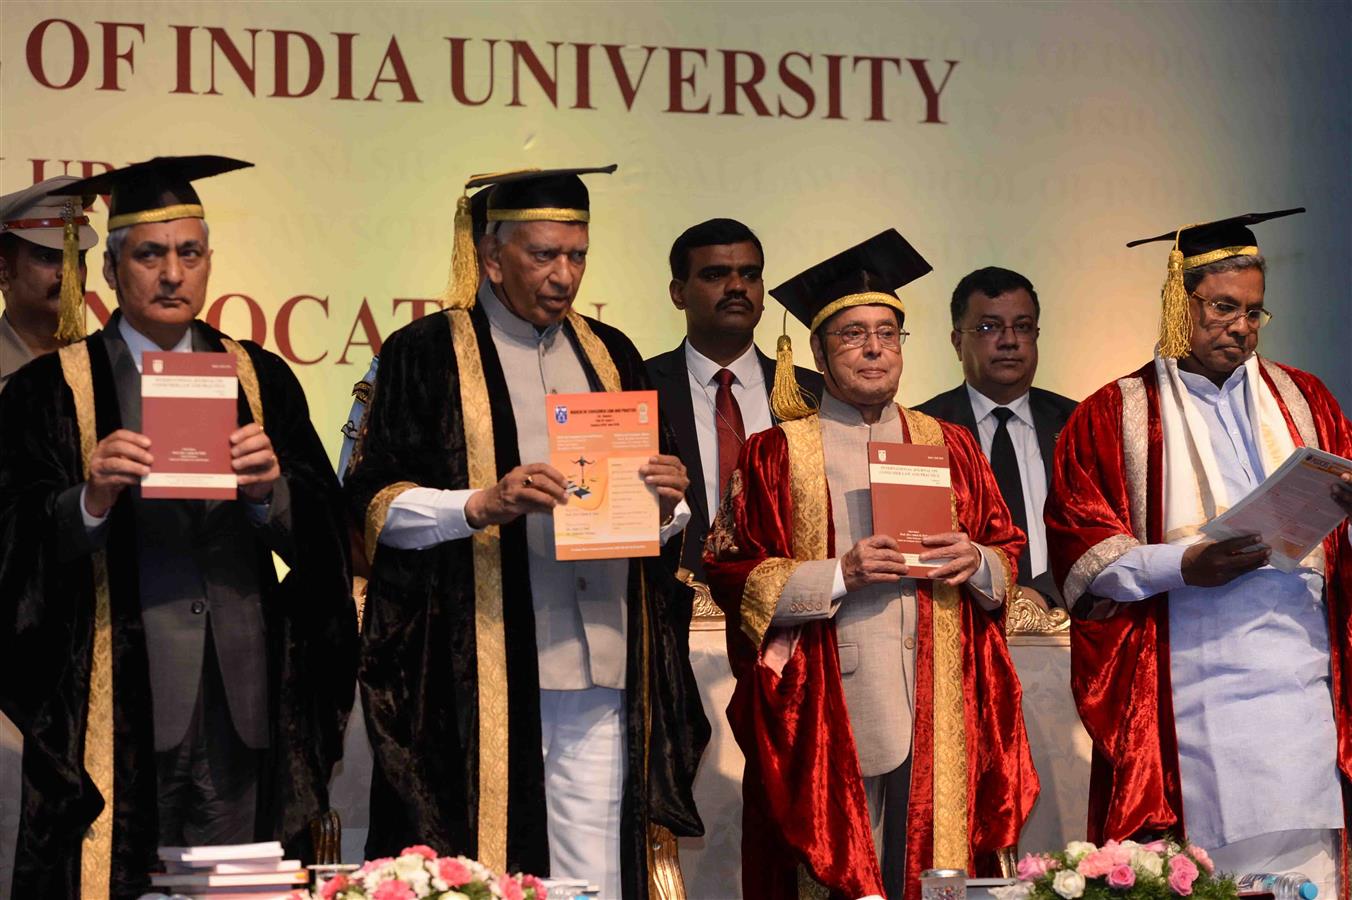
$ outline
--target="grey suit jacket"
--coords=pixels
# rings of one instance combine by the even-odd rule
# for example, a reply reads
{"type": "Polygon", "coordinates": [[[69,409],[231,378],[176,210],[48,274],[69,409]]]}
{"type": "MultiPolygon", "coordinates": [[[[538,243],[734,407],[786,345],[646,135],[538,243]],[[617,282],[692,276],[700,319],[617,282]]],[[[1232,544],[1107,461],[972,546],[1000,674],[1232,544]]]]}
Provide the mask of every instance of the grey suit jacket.
{"type": "MultiPolygon", "coordinates": [[[[208,634],[212,640],[233,725],[246,746],[257,749],[269,746],[269,729],[267,652],[258,563],[258,537],[277,550],[286,549],[291,539],[289,493],[283,477],[276,483],[270,504],[251,513],[243,501],[142,500],[138,487],[128,489],[138,551],[139,590],[149,665],[156,752],[171,749],[183,741],[196,705],[203,672],[208,634]]],[[[137,431],[141,428],[140,375],[118,330],[118,314],[105,329],[123,427],[137,431]]],[[[89,552],[107,541],[108,521],[91,533],[86,530],[79,509],[81,486],[76,485],[59,498],[61,525],[72,553],[89,552]]],[[[218,350],[194,330],[193,350],[218,350]]]]}

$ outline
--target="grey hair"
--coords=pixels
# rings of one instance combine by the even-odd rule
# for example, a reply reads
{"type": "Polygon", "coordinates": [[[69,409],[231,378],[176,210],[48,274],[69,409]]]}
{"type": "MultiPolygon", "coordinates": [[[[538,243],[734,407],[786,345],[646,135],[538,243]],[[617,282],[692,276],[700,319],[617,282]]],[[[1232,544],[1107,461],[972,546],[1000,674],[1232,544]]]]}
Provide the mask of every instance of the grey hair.
{"type": "Polygon", "coordinates": [[[1183,283],[1185,291],[1191,294],[1204,279],[1211,275],[1257,268],[1265,277],[1266,271],[1266,263],[1264,257],[1260,255],[1236,255],[1185,271],[1183,283]]]}
{"type": "MultiPolygon", "coordinates": [[[[105,240],[105,253],[116,264],[129,232],[133,226],[125,226],[120,228],[109,231],[105,240]]],[[[209,239],[209,227],[206,219],[201,219],[204,237],[209,239]]]]}
{"type": "Polygon", "coordinates": [[[494,221],[487,224],[486,235],[494,237],[500,244],[504,244],[509,241],[513,232],[522,223],[511,221],[494,221]]]}

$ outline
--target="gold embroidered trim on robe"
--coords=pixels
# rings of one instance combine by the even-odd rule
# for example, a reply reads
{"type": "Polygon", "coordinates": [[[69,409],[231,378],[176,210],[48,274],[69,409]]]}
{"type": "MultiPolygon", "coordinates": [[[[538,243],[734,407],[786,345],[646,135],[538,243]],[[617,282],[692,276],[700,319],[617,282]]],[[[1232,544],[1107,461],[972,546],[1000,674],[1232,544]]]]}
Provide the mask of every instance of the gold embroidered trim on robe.
{"type": "MultiPolygon", "coordinates": [[[[79,896],[85,900],[106,900],[110,897],[114,798],[113,662],[112,657],[111,604],[106,551],[98,550],[91,557],[95,604],[83,753],[83,766],[103,800],[103,806],[82,841],[79,896]]],[[[92,456],[97,440],[97,433],[91,365],[87,342],[82,342],[62,347],[58,352],[64,378],[74,398],[84,478],[88,481],[92,456]]]]}
{"type": "Polygon", "coordinates": [[[1063,595],[1068,606],[1072,607],[1088,589],[1093,580],[1106,568],[1130,550],[1140,546],[1140,542],[1130,535],[1124,534],[1115,534],[1099,542],[1084,553],[1073,565],[1064,583],[1063,595]]]}
{"type": "Polygon", "coordinates": [[[1143,380],[1137,377],[1119,379],[1117,383],[1122,399],[1122,429],[1124,473],[1128,488],[1130,509],[1132,520],[1129,524],[1138,542],[1147,541],[1147,511],[1148,425],[1147,396],[1143,380]]]}
{"type": "Polygon", "coordinates": [[[747,576],[743,593],[740,615],[740,627],[744,634],[759,648],[769,627],[778,603],[788,581],[801,562],[795,559],[779,558],[768,558],[756,565],[747,576]]]}
{"type": "Polygon", "coordinates": [[[375,494],[367,508],[364,526],[364,545],[367,560],[374,560],[380,535],[383,530],[392,503],[403,493],[418,486],[415,482],[402,481],[394,483],[383,488],[375,494]]]}
{"type": "Polygon", "coordinates": [[[254,422],[262,428],[266,428],[258,378],[252,359],[242,345],[230,338],[223,338],[222,342],[227,351],[235,357],[240,388],[244,391],[254,422]]]}
{"type": "Polygon", "coordinates": [[[566,319],[574,330],[584,355],[595,370],[604,392],[617,392],[621,390],[620,378],[617,370],[604,343],[599,339],[581,314],[570,309],[566,319]]]}
{"type": "MultiPolygon", "coordinates": [[[[935,581],[932,585],[933,731],[933,776],[934,782],[933,867],[969,870],[968,803],[968,760],[963,681],[962,616],[960,589],[935,581]]],[[[945,446],[939,422],[932,417],[903,408],[911,444],[945,446]]],[[[955,511],[951,522],[954,528],[959,528],[955,511]]]]}
{"type": "MultiPolygon", "coordinates": [[[[503,606],[500,528],[494,524],[472,535],[472,552],[475,588],[475,637],[478,698],[478,754],[477,854],[481,862],[495,870],[505,870],[507,863],[508,756],[509,722],[503,606]]],[[[447,310],[457,364],[461,408],[470,489],[490,489],[498,480],[491,410],[477,338],[469,310],[447,310]]]]}

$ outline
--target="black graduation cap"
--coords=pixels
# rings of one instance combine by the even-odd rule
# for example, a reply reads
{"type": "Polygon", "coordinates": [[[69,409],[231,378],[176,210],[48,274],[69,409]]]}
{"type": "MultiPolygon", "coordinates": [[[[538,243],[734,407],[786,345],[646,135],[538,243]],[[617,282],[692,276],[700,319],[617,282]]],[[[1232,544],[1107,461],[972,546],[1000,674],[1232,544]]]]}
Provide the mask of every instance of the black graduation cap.
{"type": "Polygon", "coordinates": [[[176,157],[159,157],[77,181],[54,192],[65,195],[82,194],[111,194],[108,224],[109,231],[133,225],[185,218],[205,218],[201,202],[191,183],[196,180],[252,166],[250,162],[219,156],[200,155],[176,157]]]}
{"type": "Polygon", "coordinates": [[[863,242],[811,267],[770,291],[771,295],[812,331],[837,312],[852,306],[879,304],[891,306],[904,314],[904,304],[893,292],[933,270],[931,266],[895,229],[888,229],[863,242]]]}
{"type": "Polygon", "coordinates": [[[589,222],[589,193],[580,176],[587,174],[610,174],[617,170],[617,163],[602,167],[576,168],[542,170],[534,169],[472,176],[466,184],[466,189],[491,186],[488,198],[488,221],[542,221],[589,222]]]}
{"type": "Polygon", "coordinates": [[[1131,241],[1126,246],[1130,248],[1149,243],[1164,241],[1175,241],[1177,249],[1184,255],[1183,268],[1188,269],[1234,255],[1258,255],[1256,238],[1248,226],[1307,211],[1304,207],[1276,211],[1246,214],[1216,221],[1188,226],[1153,237],[1131,241]],[[1216,253],[1225,250],[1235,251],[1209,259],[1205,262],[1191,262],[1195,258],[1216,253]]]}
{"type": "Polygon", "coordinates": [[[1162,307],[1157,351],[1161,357],[1180,358],[1190,353],[1192,322],[1187,292],[1184,286],[1184,272],[1237,256],[1257,256],[1259,252],[1256,238],[1248,226],[1306,211],[1303,207],[1260,213],[1251,213],[1206,223],[1192,224],[1154,237],[1128,242],[1127,248],[1160,241],[1173,241],[1165,283],[1161,291],[1162,307]]]}

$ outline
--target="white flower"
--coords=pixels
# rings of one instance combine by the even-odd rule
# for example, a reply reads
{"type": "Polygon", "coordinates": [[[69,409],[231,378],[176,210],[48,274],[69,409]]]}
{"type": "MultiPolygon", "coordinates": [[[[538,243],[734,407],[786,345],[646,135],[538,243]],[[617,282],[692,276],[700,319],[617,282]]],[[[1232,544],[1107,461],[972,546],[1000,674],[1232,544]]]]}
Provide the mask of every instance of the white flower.
{"type": "Polygon", "coordinates": [[[1052,885],[1054,892],[1066,900],[1075,900],[1083,895],[1085,886],[1085,878],[1076,871],[1069,869],[1062,869],[1055,874],[1052,885]]]}
{"type": "Polygon", "coordinates": [[[990,888],[989,893],[998,900],[1026,900],[1032,892],[1034,886],[1032,882],[1019,881],[1012,885],[990,888]]]}
{"type": "Polygon", "coordinates": [[[1160,877],[1163,869],[1163,858],[1158,854],[1141,849],[1137,849],[1132,852],[1130,859],[1130,864],[1139,874],[1148,874],[1155,877],[1160,877]]]}
{"type": "Polygon", "coordinates": [[[458,891],[451,890],[443,894],[441,900],[469,900],[469,896],[458,891]]]}
{"type": "Polygon", "coordinates": [[[1086,856],[1098,849],[1093,843],[1082,841],[1071,841],[1066,845],[1065,852],[1071,865],[1075,865],[1086,856]]]}

